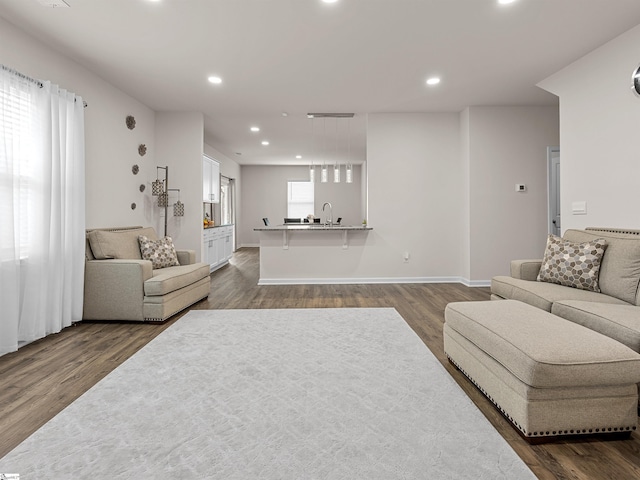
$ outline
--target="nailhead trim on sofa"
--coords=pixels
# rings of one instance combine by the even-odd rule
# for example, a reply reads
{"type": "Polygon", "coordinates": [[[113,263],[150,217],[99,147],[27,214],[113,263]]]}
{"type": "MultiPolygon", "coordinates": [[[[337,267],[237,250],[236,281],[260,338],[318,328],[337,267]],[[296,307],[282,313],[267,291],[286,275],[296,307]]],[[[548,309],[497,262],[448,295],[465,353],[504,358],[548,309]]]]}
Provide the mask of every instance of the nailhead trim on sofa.
{"type": "Polygon", "coordinates": [[[549,431],[543,432],[528,432],[511,417],[509,413],[504,410],[474,379],[456,362],[448,355],[447,356],[450,362],[474,384],[483,394],[486,398],[490,400],[509,421],[522,432],[523,435],[531,438],[536,437],[583,434],[598,433],[613,433],[617,432],[621,433],[628,432],[636,431],[636,425],[631,426],[615,427],[610,426],[585,429],[549,431]]]}

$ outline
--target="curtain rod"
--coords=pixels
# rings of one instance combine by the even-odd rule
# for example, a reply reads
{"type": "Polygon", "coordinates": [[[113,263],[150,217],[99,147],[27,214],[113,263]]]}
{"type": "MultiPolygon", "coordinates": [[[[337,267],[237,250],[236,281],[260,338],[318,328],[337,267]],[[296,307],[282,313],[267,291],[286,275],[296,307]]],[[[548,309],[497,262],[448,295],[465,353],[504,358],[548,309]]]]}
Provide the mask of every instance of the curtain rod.
{"type": "MultiPolygon", "coordinates": [[[[3,70],[8,72],[19,77],[20,78],[35,84],[40,88],[44,86],[42,82],[38,80],[21,73],[14,69],[8,67],[0,63],[0,66],[3,70]]],[[[86,109],[88,106],[87,102],[83,100],[83,105],[86,109]]]]}

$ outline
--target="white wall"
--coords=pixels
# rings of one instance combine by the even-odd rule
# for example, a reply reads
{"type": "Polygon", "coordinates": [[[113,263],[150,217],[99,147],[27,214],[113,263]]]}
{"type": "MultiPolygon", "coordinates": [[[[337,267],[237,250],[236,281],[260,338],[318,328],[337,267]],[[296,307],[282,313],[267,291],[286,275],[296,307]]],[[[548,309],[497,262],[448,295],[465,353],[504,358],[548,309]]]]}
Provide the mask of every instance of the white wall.
{"type": "Polygon", "coordinates": [[[86,196],[86,228],[152,224],[154,214],[148,201],[148,191],[151,179],[155,177],[155,114],[151,109],[106,82],[88,70],[0,18],[0,62],[29,76],[42,80],[48,80],[81,96],[89,105],[85,112],[86,196]],[[134,131],[126,128],[125,119],[127,115],[133,115],[137,121],[134,131]],[[147,154],[143,157],[138,156],[138,146],[141,142],[147,146],[147,154]],[[131,173],[133,164],[139,165],[140,171],[136,176],[131,173]],[[143,194],[138,188],[142,183],[148,188],[143,194]],[[131,203],[136,203],[136,210],[131,210],[131,203]]]}
{"type": "MultiPolygon", "coordinates": [[[[259,242],[259,234],[253,231],[254,228],[263,226],[262,217],[268,217],[272,225],[281,224],[287,215],[287,181],[307,181],[309,176],[309,168],[305,166],[261,166],[245,165],[241,167],[242,189],[242,221],[238,230],[239,239],[238,243],[244,246],[257,246],[259,242]]],[[[331,202],[333,209],[333,218],[342,217],[342,225],[362,224],[361,187],[361,167],[354,164],[354,180],[352,184],[345,184],[344,179],[344,169],[341,178],[341,183],[335,184],[331,181],[327,183],[315,182],[315,216],[323,219],[327,216],[328,210],[323,213],[322,208],[324,202],[331,202]]]]}
{"type": "Polygon", "coordinates": [[[462,180],[459,115],[454,113],[428,114],[369,114],[368,119],[367,142],[368,222],[375,229],[369,234],[359,277],[367,277],[425,280],[443,278],[453,280],[459,279],[463,270],[462,259],[462,230],[458,217],[463,210],[464,190],[462,180]],[[409,263],[402,260],[405,251],[410,255],[409,263]]]}
{"type": "Polygon", "coordinates": [[[592,226],[631,228],[640,229],[640,216],[637,211],[640,200],[640,136],[638,129],[640,122],[640,99],[631,92],[631,78],[640,61],[638,50],[640,43],[640,26],[637,26],[570,65],[538,85],[560,97],[561,212],[562,230],[592,226]],[[573,215],[571,205],[577,201],[587,201],[587,215],[573,215]]]}
{"type": "Polygon", "coordinates": [[[545,245],[547,233],[547,147],[559,145],[558,130],[559,124],[557,107],[514,107],[472,107],[468,109],[468,139],[464,139],[463,143],[468,143],[469,173],[468,181],[470,250],[469,255],[469,272],[471,281],[486,281],[498,274],[509,275],[509,264],[512,259],[541,258],[545,245]],[[515,184],[526,184],[526,192],[515,192],[515,184]]]}
{"type": "Polygon", "coordinates": [[[471,159],[470,144],[470,113],[468,107],[460,113],[460,141],[461,153],[463,192],[463,210],[459,216],[461,236],[461,244],[462,278],[470,282],[471,276],[471,262],[470,255],[471,245],[470,222],[470,163],[471,159]]]}
{"type": "MultiPolygon", "coordinates": [[[[156,142],[157,152],[156,156],[157,166],[169,166],[169,188],[180,189],[179,197],[185,206],[185,215],[181,217],[173,217],[173,204],[178,198],[178,192],[170,192],[167,222],[167,235],[171,236],[176,246],[181,249],[191,249],[196,251],[196,259],[200,261],[202,246],[202,159],[204,144],[204,116],[197,112],[159,112],[156,116],[156,142]]],[[[159,235],[163,235],[164,225],[164,209],[155,206],[155,226],[159,235]]],[[[157,197],[152,197],[149,193],[148,198],[155,201],[157,197]]],[[[164,175],[161,170],[160,177],[164,175]]]]}
{"type": "MultiPolygon", "coordinates": [[[[557,144],[557,115],[553,108],[509,107],[473,107],[462,114],[375,114],[368,116],[368,165],[355,171],[370,181],[352,185],[357,197],[343,208],[356,208],[357,213],[344,214],[336,193],[325,192],[336,208],[334,216],[343,216],[345,223],[360,223],[364,215],[374,229],[366,238],[367,247],[352,271],[353,277],[392,279],[461,279],[469,283],[486,281],[494,274],[506,272],[510,258],[539,255],[546,231],[546,154],[546,146],[557,144]],[[514,183],[528,183],[527,195],[515,195],[514,183]],[[403,252],[410,252],[410,262],[402,262],[403,252]]],[[[221,162],[222,173],[242,180],[237,185],[238,244],[258,244],[253,229],[264,215],[278,220],[286,215],[286,197],[280,202],[261,186],[283,176],[276,167],[241,167],[203,142],[203,117],[198,113],[156,113],[83,67],[0,19],[0,56],[2,63],[32,77],[51,81],[82,96],[88,103],[85,120],[86,140],[87,227],[154,224],[161,232],[162,219],[149,190],[158,164],[171,166],[171,187],[181,188],[181,199],[185,204],[185,218],[170,218],[169,230],[179,247],[201,250],[201,155],[203,150],[221,162]],[[134,131],[126,128],[125,117],[133,114],[138,122],[134,131]],[[137,152],[139,143],[147,144],[147,154],[141,158],[137,152]],[[135,163],[141,168],[137,176],[130,171],[135,163]],[[141,184],[147,186],[144,194],[138,190],[141,184]]],[[[640,164],[635,158],[640,141],[636,132],[640,117],[640,100],[629,92],[631,72],[637,65],[636,47],[640,39],[639,26],[543,82],[544,87],[562,97],[562,207],[564,228],[602,225],[640,228],[640,219],[636,213],[640,164]],[[589,214],[581,217],[569,215],[570,203],[576,200],[588,201],[589,214]]],[[[306,178],[306,166],[303,173],[286,174],[287,179],[306,178]]]]}

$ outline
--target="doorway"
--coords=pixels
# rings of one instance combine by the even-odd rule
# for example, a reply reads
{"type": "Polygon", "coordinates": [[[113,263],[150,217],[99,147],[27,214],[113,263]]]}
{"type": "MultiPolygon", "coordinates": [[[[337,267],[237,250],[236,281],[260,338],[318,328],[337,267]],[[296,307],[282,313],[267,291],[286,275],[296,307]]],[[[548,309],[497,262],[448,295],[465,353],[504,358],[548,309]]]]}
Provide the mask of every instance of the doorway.
{"type": "Polygon", "coordinates": [[[548,232],[561,237],[561,233],[560,182],[560,147],[547,147],[548,169],[548,232]]]}

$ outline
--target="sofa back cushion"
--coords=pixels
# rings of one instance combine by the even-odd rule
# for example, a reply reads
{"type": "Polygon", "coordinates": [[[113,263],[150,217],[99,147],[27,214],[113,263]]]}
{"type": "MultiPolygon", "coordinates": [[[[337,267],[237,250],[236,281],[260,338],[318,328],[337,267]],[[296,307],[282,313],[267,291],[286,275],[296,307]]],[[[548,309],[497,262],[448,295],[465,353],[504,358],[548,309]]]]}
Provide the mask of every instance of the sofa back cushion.
{"type": "Polygon", "coordinates": [[[157,236],[155,230],[151,227],[118,231],[98,230],[93,230],[88,233],[89,241],[92,253],[95,258],[99,260],[108,259],[142,259],[138,238],[139,235],[143,235],[153,240],[157,240],[157,236]]]}
{"type": "Polygon", "coordinates": [[[563,238],[575,242],[581,242],[592,241],[598,238],[603,238],[607,240],[607,248],[602,259],[599,276],[599,287],[602,293],[636,305],[640,305],[639,285],[640,281],[640,235],[628,234],[594,230],[595,231],[575,230],[570,229],[565,232],[563,238]]]}

